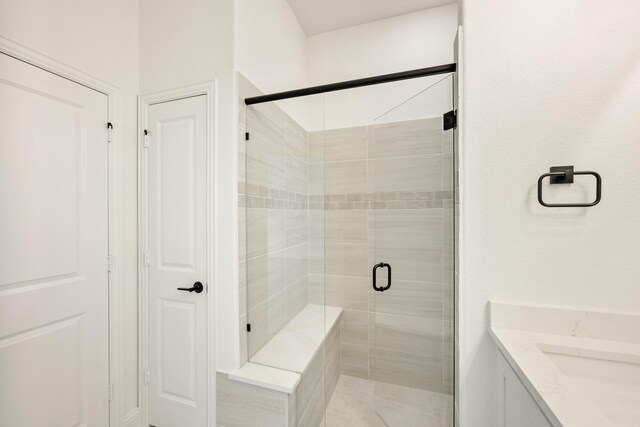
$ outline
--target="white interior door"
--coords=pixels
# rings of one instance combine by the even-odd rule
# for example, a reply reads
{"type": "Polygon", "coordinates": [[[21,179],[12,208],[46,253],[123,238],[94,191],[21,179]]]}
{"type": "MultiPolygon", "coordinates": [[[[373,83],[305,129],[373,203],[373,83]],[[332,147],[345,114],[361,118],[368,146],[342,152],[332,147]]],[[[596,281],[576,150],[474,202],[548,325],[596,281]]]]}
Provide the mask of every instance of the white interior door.
{"type": "Polygon", "coordinates": [[[207,133],[207,98],[203,95],[150,105],[148,109],[148,131],[149,145],[147,149],[148,229],[149,350],[149,423],[157,427],[205,427],[207,423],[207,286],[207,231],[206,227],[207,133]],[[205,288],[201,293],[177,289],[197,287],[198,282],[205,288]]]}
{"type": "Polygon", "coordinates": [[[0,53],[0,426],[12,427],[73,426],[109,426],[108,270],[108,190],[107,99],[105,95],[0,53]]]}

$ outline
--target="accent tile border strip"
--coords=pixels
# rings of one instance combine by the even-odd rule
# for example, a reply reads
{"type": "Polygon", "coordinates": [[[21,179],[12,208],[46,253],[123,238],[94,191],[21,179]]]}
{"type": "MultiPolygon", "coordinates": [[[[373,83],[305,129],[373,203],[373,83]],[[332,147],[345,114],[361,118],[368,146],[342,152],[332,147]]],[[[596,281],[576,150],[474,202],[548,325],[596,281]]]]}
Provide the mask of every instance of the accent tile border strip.
{"type": "Polygon", "coordinates": [[[432,192],[376,192],[358,193],[340,194],[318,195],[309,195],[309,203],[333,203],[356,202],[371,202],[408,201],[422,201],[445,200],[453,199],[453,191],[436,191],[432,192]]]}
{"type": "Polygon", "coordinates": [[[277,209],[312,210],[358,210],[381,209],[424,209],[453,208],[453,199],[408,200],[365,201],[325,202],[301,202],[297,201],[244,195],[239,195],[239,207],[277,209]]]}
{"type": "Polygon", "coordinates": [[[250,184],[239,183],[239,207],[264,208],[270,209],[323,210],[352,210],[375,209],[418,209],[449,208],[453,207],[454,191],[414,192],[376,192],[320,195],[310,195],[279,189],[250,184]]]}
{"type": "Polygon", "coordinates": [[[389,209],[424,209],[453,208],[452,200],[448,199],[446,200],[405,200],[383,201],[343,202],[337,203],[333,202],[325,203],[309,203],[309,210],[365,210],[374,209],[378,210],[389,209]]]}

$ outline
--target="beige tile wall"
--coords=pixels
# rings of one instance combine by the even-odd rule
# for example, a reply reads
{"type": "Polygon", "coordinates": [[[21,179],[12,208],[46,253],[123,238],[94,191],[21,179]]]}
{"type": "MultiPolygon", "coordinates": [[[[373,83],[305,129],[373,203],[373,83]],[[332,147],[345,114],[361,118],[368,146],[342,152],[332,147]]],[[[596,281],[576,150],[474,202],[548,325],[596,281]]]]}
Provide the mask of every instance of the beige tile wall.
{"type": "MultiPolygon", "coordinates": [[[[325,220],[310,223],[310,254],[317,254],[317,266],[311,267],[310,302],[344,307],[340,348],[342,373],[359,377],[446,393],[452,393],[451,309],[452,293],[452,247],[453,202],[451,134],[441,132],[442,118],[435,118],[309,133],[309,214],[325,220]],[[393,276],[392,288],[383,294],[372,290],[371,269],[378,261],[392,264],[393,276]]],[[[382,284],[386,283],[386,271],[378,277],[382,284]]]]}
{"type": "Polygon", "coordinates": [[[244,105],[244,98],[258,95],[262,93],[238,73],[239,112],[238,123],[239,166],[238,185],[239,196],[240,298],[241,363],[245,362],[272,337],[309,302],[309,235],[308,194],[309,190],[308,133],[273,103],[263,104],[248,107],[244,105]],[[246,333],[246,323],[251,323],[251,334],[246,333]],[[249,141],[245,140],[245,132],[249,132],[249,141]]]}
{"type": "Polygon", "coordinates": [[[295,391],[297,427],[309,426],[314,427],[319,426],[324,416],[324,411],[330,400],[339,378],[341,361],[340,356],[340,343],[341,321],[340,319],[327,334],[326,338],[310,363],[302,374],[301,379],[295,391]]]}
{"type": "Polygon", "coordinates": [[[295,426],[290,421],[290,412],[295,413],[295,395],[289,395],[285,393],[229,379],[227,375],[218,371],[216,379],[217,407],[216,411],[218,427],[254,427],[267,426],[280,427],[295,426]]]}

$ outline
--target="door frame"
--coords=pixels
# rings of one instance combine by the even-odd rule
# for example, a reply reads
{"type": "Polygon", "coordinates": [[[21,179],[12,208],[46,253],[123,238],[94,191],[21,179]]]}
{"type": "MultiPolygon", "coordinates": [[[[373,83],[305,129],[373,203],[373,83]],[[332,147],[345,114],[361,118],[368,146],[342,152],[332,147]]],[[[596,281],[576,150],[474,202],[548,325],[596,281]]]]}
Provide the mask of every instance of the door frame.
{"type": "Polygon", "coordinates": [[[148,124],[148,107],[154,104],[202,95],[206,96],[207,108],[207,129],[206,146],[207,154],[206,191],[207,195],[206,206],[207,290],[206,294],[207,320],[206,334],[207,338],[207,374],[207,423],[209,427],[216,427],[215,408],[215,382],[216,378],[215,355],[215,282],[214,232],[216,223],[215,196],[215,161],[217,148],[216,127],[216,81],[212,80],[199,84],[138,96],[138,230],[139,318],[139,364],[140,404],[142,415],[141,426],[149,425],[148,400],[149,394],[147,376],[149,367],[148,304],[148,268],[145,254],[148,250],[148,185],[147,180],[148,166],[144,132],[148,124]]]}
{"type": "Polygon", "coordinates": [[[122,288],[124,281],[124,240],[123,236],[124,192],[123,181],[124,114],[122,90],[89,74],[83,72],[4,37],[0,36],[0,52],[31,65],[101,93],[108,97],[107,122],[112,124],[110,141],[105,143],[108,147],[108,230],[109,262],[108,282],[109,368],[110,401],[109,406],[109,423],[111,427],[125,426],[138,417],[139,407],[120,418],[120,409],[124,392],[124,381],[122,369],[124,355],[122,344],[124,337],[125,324],[121,320],[123,303],[122,298],[122,288]]]}

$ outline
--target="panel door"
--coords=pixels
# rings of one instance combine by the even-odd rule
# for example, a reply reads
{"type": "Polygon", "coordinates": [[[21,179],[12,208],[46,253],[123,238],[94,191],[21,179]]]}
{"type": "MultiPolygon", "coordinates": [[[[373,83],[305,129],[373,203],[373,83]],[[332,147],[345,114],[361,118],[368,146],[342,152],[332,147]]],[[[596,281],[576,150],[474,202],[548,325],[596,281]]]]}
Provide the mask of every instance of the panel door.
{"type": "Polygon", "coordinates": [[[207,350],[206,297],[207,257],[206,236],[207,116],[206,98],[204,95],[151,105],[148,110],[149,147],[147,153],[148,173],[149,327],[149,421],[155,427],[203,427],[207,425],[207,350]],[[202,292],[198,292],[198,282],[202,285],[202,292]],[[193,289],[188,291],[177,288],[193,289]]]}
{"type": "Polygon", "coordinates": [[[27,427],[58,426],[109,426],[108,286],[108,189],[107,96],[9,56],[0,53],[0,425],[27,427]]]}

